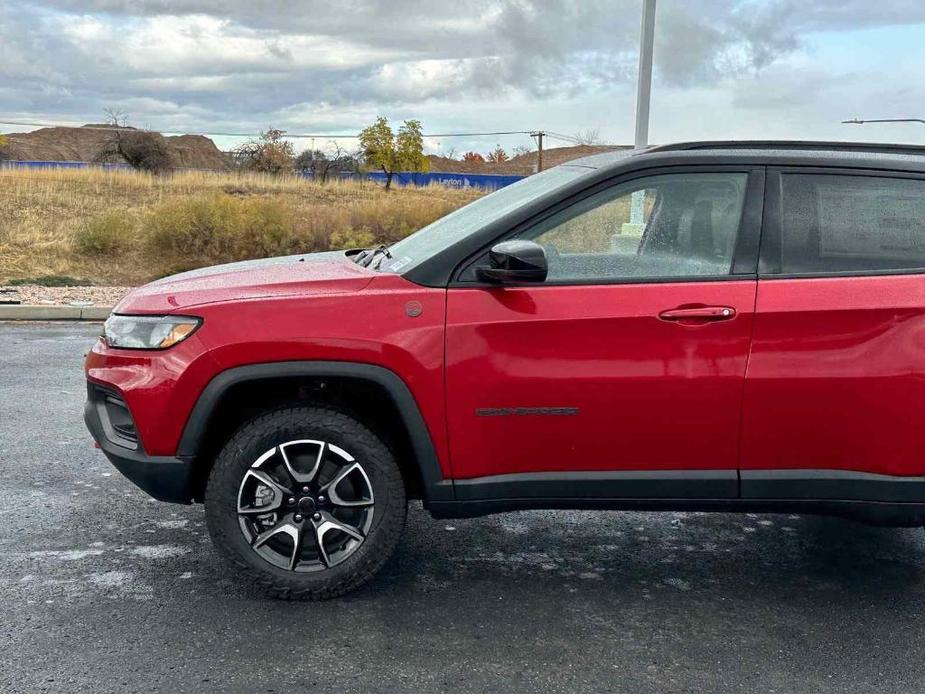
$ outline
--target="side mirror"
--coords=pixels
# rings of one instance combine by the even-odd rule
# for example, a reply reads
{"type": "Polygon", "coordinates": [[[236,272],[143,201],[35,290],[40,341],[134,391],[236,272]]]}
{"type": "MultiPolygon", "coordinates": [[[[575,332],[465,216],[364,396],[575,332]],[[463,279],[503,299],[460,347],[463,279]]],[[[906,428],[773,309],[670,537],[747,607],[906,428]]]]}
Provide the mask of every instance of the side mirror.
{"type": "Polygon", "coordinates": [[[548,266],[545,250],[541,245],[531,241],[515,239],[501,242],[492,247],[489,253],[489,266],[479,266],[476,270],[477,277],[482,280],[495,283],[544,282],[548,273],[548,266]]]}

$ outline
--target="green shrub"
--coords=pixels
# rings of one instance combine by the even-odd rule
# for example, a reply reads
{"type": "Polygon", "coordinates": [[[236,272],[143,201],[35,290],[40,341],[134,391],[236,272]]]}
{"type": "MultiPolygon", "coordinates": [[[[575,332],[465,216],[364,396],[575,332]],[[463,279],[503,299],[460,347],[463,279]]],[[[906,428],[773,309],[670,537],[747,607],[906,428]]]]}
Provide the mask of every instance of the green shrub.
{"type": "Polygon", "coordinates": [[[375,238],[371,232],[367,229],[347,229],[335,231],[330,235],[330,249],[336,249],[367,248],[375,245],[375,238]]]}
{"type": "Polygon", "coordinates": [[[131,242],[134,229],[133,221],[123,212],[107,212],[88,222],[77,231],[74,237],[74,243],[77,253],[88,256],[109,256],[114,255],[126,249],[131,242]]]}
{"type": "Polygon", "coordinates": [[[273,198],[250,198],[236,201],[240,206],[241,212],[240,225],[234,240],[234,251],[235,259],[243,259],[259,257],[269,257],[305,252],[305,240],[295,227],[292,209],[284,200],[273,198]]]}
{"type": "Polygon", "coordinates": [[[149,253],[159,265],[171,268],[192,263],[201,265],[299,252],[300,240],[294,229],[292,212],[287,202],[278,198],[239,198],[224,194],[166,201],[155,207],[149,215],[147,225],[148,233],[146,245],[149,253]]]}
{"type": "Polygon", "coordinates": [[[35,285],[49,287],[93,286],[95,283],[88,279],[75,278],[67,275],[44,275],[44,276],[20,278],[11,279],[8,283],[10,286],[35,285]]]}

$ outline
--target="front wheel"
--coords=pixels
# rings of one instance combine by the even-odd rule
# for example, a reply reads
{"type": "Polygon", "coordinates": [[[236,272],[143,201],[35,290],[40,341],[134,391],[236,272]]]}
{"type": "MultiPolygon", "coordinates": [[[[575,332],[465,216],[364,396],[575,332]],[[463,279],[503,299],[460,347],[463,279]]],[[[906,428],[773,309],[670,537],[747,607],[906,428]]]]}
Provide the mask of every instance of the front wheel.
{"type": "Polygon", "coordinates": [[[275,597],[312,600],[337,597],[369,581],[391,555],[403,528],[406,512],[406,496],[400,471],[389,449],[368,428],[345,413],[325,408],[305,407],[272,411],[246,423],[224,446],[210,474],[205,495],[206,520],[215,546],[249,579],[275,597]]]}

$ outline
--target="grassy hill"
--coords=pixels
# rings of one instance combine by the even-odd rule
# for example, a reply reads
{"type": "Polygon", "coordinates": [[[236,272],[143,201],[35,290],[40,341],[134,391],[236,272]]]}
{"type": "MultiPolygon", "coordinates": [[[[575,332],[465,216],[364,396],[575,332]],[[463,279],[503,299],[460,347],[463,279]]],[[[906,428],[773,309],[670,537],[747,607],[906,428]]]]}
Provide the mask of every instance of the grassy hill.
{"type": "Polygon", "coordinates": [[[17,279],[50,275],[84,277],[101,284],[138,284],[176,271],[239,259],[390,243],[482,195],[482,191],[439,188],[398,188],[388,193],[374,183],[354,181],[319,184],[292,177],[274,178],[259,175],[188,172],[162,177],[127,171],[109,172],[97,169],[59,170],[0,169],[0,284],[17,279]]]}

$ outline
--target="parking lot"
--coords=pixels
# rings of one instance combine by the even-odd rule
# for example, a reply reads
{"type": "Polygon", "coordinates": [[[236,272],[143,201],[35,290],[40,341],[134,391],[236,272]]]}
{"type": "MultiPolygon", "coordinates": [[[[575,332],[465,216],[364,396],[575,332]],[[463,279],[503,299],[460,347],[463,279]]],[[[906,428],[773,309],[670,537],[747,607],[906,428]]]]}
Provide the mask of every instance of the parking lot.
{"type": "Polygon", "coordinates": [[[94,447],[82,424],[82,357],[100,330],[96,324],[0,324],[0,600],[2,604],[0,691],[23,691],[188,691],[279,692],[291,690],[352,691],[772,691],[923,691],[924,685],[925,533],[920,529],[877,529],[835,519],[789,516],[567,512],[528,512],[451,522],[434,520],[418,505],[412,506],[403,542],[385,569],[369,586],[344,599],[318,604],[272,602],[231,580],[209,544],[201,507],[156,504],[118,475],[94,447]]]}

